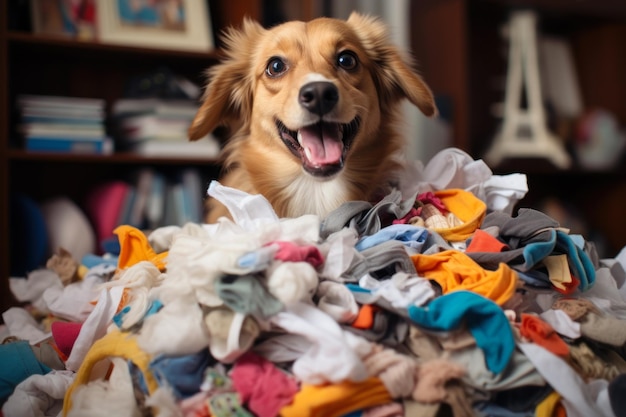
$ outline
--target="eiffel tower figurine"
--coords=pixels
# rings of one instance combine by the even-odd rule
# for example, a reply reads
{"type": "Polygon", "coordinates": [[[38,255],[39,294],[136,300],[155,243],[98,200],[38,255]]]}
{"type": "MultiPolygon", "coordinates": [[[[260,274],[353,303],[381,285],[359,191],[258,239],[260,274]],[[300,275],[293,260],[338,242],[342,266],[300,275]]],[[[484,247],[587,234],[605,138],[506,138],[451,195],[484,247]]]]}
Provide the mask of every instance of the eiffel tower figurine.
{"type": "Polygon", "coordinates": [[[515,158],[534,157],[547,158],[559,168],[566,169],[571,165],[571,159],[559,138],[548,130],[543,109],[538,60],[536,26],[536,14],[531,11],[519,11],[512,14],[509,23],[509,50],[503,122],[489,150],[485,156],[485,161],[496,167],[504,158],[511,157],[515,158]],[[524,86],[527,102],[527,109],[521,108],[521,94],[524,86]]]}

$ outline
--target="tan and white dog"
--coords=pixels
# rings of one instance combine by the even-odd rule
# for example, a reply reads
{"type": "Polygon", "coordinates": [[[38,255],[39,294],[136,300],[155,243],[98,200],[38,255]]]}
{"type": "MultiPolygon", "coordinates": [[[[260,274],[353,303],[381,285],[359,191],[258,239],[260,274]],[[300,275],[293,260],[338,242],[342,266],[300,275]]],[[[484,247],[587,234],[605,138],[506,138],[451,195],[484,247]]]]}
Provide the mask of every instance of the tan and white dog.
{"type": "MultiPolygon", "coordinates": [[[[201,106],[189,130],[190,140],[202,138],[219,126],[227,126],[232,133],[224,147],[224,175],[219,181],[224,185],[267,198],[279,217],[296,217],[305,214],[325,215],[347,201],[356,200],[373,201],[389,192],[400,167],[398,155],[404,149],[405,141],[398,132],[401,100],[407,99],[429,117],[438,113],[431,92],[416,70],[410,57],[390,42],[386,26],[376,18],[353,13],[348,19],[318,18],[308,22],[290,21],[267,30],[252,20],[245,20],[240,29],[228,28],[224,40],[225,60],[207,70],[208,82],[201,106]]],[[[228,216],[227,209],[216,201],[211,201],[206,222],[214,222],[221,216],[228,216]]]]}

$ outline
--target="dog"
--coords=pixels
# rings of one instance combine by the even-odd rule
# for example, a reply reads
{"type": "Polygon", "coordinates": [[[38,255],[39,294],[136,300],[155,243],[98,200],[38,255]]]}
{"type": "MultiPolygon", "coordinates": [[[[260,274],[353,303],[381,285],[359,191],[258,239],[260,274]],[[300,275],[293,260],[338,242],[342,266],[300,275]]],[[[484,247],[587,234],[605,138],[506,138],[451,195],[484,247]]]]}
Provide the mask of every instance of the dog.
{"type": "MultiPolygon", "coordinates": [[[[247,17],[240,28],[229,27],[224,33],[224,58],[206,71],[208,79],[200,106],[188,130],[190,140],[200,139],[220,127],[226,127],[230,133],[222,152],[224,171],[219,180],[221,184],[252,194],[261,194],[268,200],[279,217],[297,217],[307,214],[326,215],[347,201],[376,201],[390,191],[397,179],[406,142],[399,133],[401,102],[406,98],[430,118],[438,113],[432,92],[415,68],[413,60],[390,41],[386,25],[378,18],[354,12],[346,20],[323,17],[306,22],[289,21],[267,29],[247,17]]],[[[208,199],[207,223],[213,223],[223,216],[230,217],[227,209],[216,200],[208,199]]]]}

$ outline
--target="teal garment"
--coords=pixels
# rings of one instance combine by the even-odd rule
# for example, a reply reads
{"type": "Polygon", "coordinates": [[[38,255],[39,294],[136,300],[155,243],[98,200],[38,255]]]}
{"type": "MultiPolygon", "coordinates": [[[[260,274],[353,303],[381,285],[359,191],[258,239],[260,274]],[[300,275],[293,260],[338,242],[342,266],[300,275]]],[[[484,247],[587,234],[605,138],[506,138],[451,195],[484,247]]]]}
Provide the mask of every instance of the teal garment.
{"type": "Polygon", "coordinates": [[[0,402],[4,403],[13,392],[17,385],[32,375],[43,375],[52,371],[49,367],[38,361],[28,341],[18,341],[0,345],[0,402]]]}
{"type": "Polygon", "coordinates": [[[567,255],[571,271],[580,281],[579,288],[582,291],[587,291],[595,284],[595,267],[587,254],[583,249],[576,245],[573,239],[566,233],[561,231],[557,231],[557,243],[556,248],[567,255]]]}
{"type": "Polygon", "coordinates": [[[231,308],[233,311],[258,317],[267,318],[272,316],[283,310],[284,305],[267,290],[260,281],[260,277],[253,275],[224,275],[215,282],[215,290],[218,296],[223,300],[225,305],[231,308]]]}
{"type": "Polygon", "coordinates": [[[530,242],[523,247],[523,253],[524,263],[522,267],[522,271],[528,271],[540,263],[544,259],[553,253],[557,242],[557,233],[555,229],[551,229],[546,232],[548,238],[545,240],[530,242]]]}
{"type": "Polygon", "coordinates": [[[502,309],[495,303],[489,299],[478,294],[468,291],[455,291],[436,298],[425,307],[409,306],[408,310],[409,318],[416,324],[428,329],[441,331],[454,330],[465,324],[475,339],[477,344],[483,351],[488,369],[497,374],[501,373],[507,367],[515,348],[515,342],[513,332],[510,324],[502,309]]]}

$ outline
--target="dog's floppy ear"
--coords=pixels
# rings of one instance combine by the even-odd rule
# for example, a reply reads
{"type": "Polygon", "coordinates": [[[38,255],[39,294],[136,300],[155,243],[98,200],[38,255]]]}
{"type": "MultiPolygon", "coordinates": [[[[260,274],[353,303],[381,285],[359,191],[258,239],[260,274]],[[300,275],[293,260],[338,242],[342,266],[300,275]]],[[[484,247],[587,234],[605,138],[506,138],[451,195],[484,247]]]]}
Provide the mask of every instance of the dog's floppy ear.
{"type": "Polygon", "coordinates": [[[235,124],[239,126],[248,123],[247,119],[252,105],[252,96],[253,82],[251,69],[253,52],[256,41],[265,30],[260,24],[246,17],[241,29],[229,28],[225,31],[223,40],[225,57],[220,63],[207,69],[208,82],[202,100],[202,104],[188,130],[189,140],[198,140],[213,131],[217,126],[235,124]]]}
{"type": "Polygon", "coordinates": [[[414,68],[415,64],[408,56],[404,56],[402,52],[391,43],[386,26],[382,21],[374,17],[363,15],[357,12],[353,12],[347,21],[360,39],[369,57],[376,67],[373,75],[376,82],[383,105],[391,103],[405,96],[427,116],[435,116],[437,111],[432,92],[414,68]]]}

